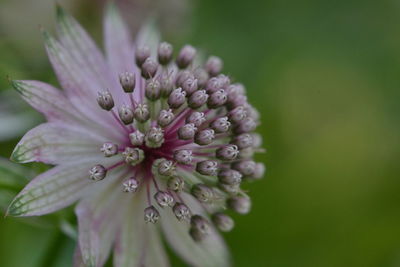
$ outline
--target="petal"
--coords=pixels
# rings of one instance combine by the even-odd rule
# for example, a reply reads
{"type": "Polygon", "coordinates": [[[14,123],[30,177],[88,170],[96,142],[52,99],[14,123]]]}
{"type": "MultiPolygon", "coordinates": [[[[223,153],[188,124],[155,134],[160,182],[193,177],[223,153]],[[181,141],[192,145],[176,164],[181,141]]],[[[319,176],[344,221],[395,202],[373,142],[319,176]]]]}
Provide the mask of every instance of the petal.
{"type": "MultiPolygon", "coordinates": [[[[186,262],[192,266],[212,267],[216,266],[220,267],[231,266],[229,253],[223,240],[214,228],[213,228],[212,232],[206,239],[201,242],[194,242],[188,233],[189,229],[187,225],[178,221],[172,213],[164,210],[160,219],[163,231],[167,241],[171,246],[186,262]]],[[[181,194],[185,202],[191,209],[194,214],[204,214],[204,211],[197,201],[192,197],[186,194],[181,194]]]]}
{"type": "Polygon", "coordinates": [[[108,257],[109,253],[117,232],[117,229],[121,222],[121,214],[122,214],[120,206],[123,193],[117,188],[115,183],[114,183],[95,193],[81,201],[75,210],[78,218],[79,238],[79,245],[81,249],[82,259],[86,266],[103,266],[108,257]]]}
{"type": "Polygon", "coordinates": [[[86,266],[84,262],[83,261],[83,260],[80,247],[79,248],[79,244],[77,244],[77,245],[74,252],[73,259],[73,267],[84,267],[86,266]]]}
{"type": "Polygon", "coordinates": [[[118,234],[114,249],[114,266],[123,267],[146,266],[155,266],[164,267],[169,266],[168,258],[167,258],[164,247],[161,241],[160,232],[157,225],[149,224],[145,224],[143,216],[143,212],[146,206],[146,199],[145,190],[142,190],[135,195],[128,197],[126,201],[122,203],[125,208],[123,223],[121,228],[118,234]]]}
{"type": "Polygon", "coordinates": [[[82,128],[77,128],[67,124],[51,123],[44,123],[29,131],[20,141],[15,148],[12,154],[11,159],[16,162],[23,163],[35,161],[51,164],[61,164],[65,162],[69,162],[79,160],[83,157],[87,158],[93,156],[98,157],[101,152],[99,151],[102,141],[104,141],[103,137],[94,134],[82,128]]]}
{"type": "Polygon", "coordinates": [[[154,20],[150,19],[145,23],[144,23],[140,30],[139,31],[136,38],[136,45],[137,47],[144,46],[149,46],[152,53],[152,56],[156,56],[158,45],[160,41],[160,34],[157,28],[154,20]]]}
{"type": "Polygon", "coordinates": [[[91,166],[98,163],[103,164],[105,160],[101,161],[100,157],[99,160],[94,162],[87,161],[83,159],[79,164],[67,164],[57,166],[43,173],[32,180],[15,198],[8,208],[7,214],[13,216],[35,216],[50,213],[63,208],[73,203],[92,190],[96,190],[97,187],[105,183],[108,179],[95,183],[88,178],[88,171],[91,166]]]}

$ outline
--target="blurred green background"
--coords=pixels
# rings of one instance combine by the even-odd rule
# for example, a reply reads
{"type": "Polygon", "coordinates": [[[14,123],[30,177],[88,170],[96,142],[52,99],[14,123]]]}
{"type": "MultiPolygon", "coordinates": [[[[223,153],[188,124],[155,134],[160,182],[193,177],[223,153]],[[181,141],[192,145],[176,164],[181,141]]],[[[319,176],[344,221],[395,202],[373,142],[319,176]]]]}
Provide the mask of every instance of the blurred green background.
{"type": "MultiPolygon", "coordinates": [[[[167,40],[179,46],[186,42],[201,47],[207,52],[221,56],[225,61],[225,71],[247,87],[250,100],[262,113],[262,124],[259,130],[265,138],[266,152],[257,159],[266,162],[268,173],[264,180],[247,186],[254,203],[253,211],[247,216],[235,216],[236,228],[226,236],[236,266],[285,266],[289,267],[310,266],[326,267],[335,266],[400,266],[400,74],[400,1],[390,0],[373,1],[341,0],[266,0],[138,1],[132,0],[134,9],[125,14],[133,26],[137,25],[136,14],[156,14],[169,23],[163,30],[167,40]]],[[[37,25],[54,29],[54,1],[22,1],[0,0],[0,91],[10,88],[5,75],[21,79],[37,79],[57,83],[46,59],[37,25]]],[[[5,267],[34,266],[70,266],[74,243],[54,227],[29,219],[1,218],[0,223],[0,265],[5,267]]],[[[97,40],[101,40],[101,1],[59,1],[75,15],[97,40]]],[[[31,110],[19,102],[20,108],[9,113],[8,120],[29,116],[17,129],[13,139],[6,135],[0,143],[0,156],[8,157],[23,131],[42,119],[31,110]]],[[[5,129],[10,125],[1,120],[8,111],[4,95],[0,95],[0,128],[5,129]]],[[[17,185],[3,189],[3,199],[11,198],[17,185]]],[[[177,258],[173,258],[173,266],[184,266],[177,258]]],[[[58,220],[56,215],[43,220],[58,220]]]]}

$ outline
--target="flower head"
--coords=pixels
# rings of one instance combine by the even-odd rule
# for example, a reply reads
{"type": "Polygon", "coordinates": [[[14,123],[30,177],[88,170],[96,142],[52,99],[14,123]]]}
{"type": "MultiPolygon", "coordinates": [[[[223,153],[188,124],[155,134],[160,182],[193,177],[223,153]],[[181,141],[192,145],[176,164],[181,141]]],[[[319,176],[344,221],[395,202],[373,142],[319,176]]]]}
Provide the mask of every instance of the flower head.
{"type": "Polygon", "coordinates": [[[233,219],[224,213],[226,207],[241,214],[249,212],[251,204],[250,199],[240,188],[242,180],[261,179],[265,169],[263,165],[252,160],[253,153],[259,151],[260,137],[252,133],[259,122],[258,114],[248,102],[243,85],[233,83],[228,76],[221,74],[223,64],[220,58],[212,56],[203,64],[195,65],[197,49],[190,45],[185,45],[173,60],[173,46],[165,42],[158,43],[158,34],[147,27],[138,34],[137,40],[133,42],[115,8],[109,7],[105,19],[105,57],[75,20],[59,8],[58,21],[59,41],[45,32],[46,51],[64,91],[39,81],[13,81],[13,85],[27,102],[45,115],[48,121],[29,131],[22,139],[13,152],[12,159],[19,162],[37,161],[55,165],[52,169],[38,176],[16,197],[7,212],[15,216],[29,216],[47,214],[77,202],[76,213],[78,217],[79,237],[76,261],[92,266],[102,266],[113,248],[115,266],[135,265],[146,266],[168,266],[168,261],[163,250],[159,232],[161,231],[174,250],[192,266],[229,266],[229,258],[225,245],[216,230],[229,231],[234,227],[233,219]]]}

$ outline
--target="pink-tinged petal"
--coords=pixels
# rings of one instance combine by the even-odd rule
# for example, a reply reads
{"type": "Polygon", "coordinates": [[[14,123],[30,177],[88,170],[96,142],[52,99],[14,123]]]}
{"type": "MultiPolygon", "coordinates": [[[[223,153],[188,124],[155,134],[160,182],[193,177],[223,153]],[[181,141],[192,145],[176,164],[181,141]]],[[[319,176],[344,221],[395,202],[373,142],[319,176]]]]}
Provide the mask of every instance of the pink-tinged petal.
{"type": "Polygon", "coordinates": [[[160,41],[160,34],[155,24],[154,20],[148,20],[141,28],[138,33],[136,39],[136,44],[135,42],[136,47],[147,46],[150,48],[152,56],[156,56],[158,45],[160,41]]]}
{"type": "MultiPolygon", "coordinates": [[[[162,211],[160,223],[161,221],[162,228],[167,241],[176,252],[191,266],[214,267],[214,266],[223,267],[231,266],[229,253],[223,239],[213,227],[211,232],[202,242],[196,242],[190,237],[188,225],[178,221],[174,215],[170,212],[162,211]]],[[[189,206],[193,214],[201,214],[206,216],[203,209],[193,197],[187,194],[182,194],[185,204],[189,206]]]]}
{"type": "Polygon", "coordinates": [[[112,83],[110,69],[109,69],[101,52],[91,38],[87,33],[72,16],[59,6],[57,6],[57,28],[60,38],[61,44],[67,49],[78,65],[86,67],[81,69],[85,74],[93,78],[92,81],[99,88],[109,88],[116,85],[112,83]]]}
{"type": "Polygon", "coordinates": [[[74,252],[73,259],[73,267],[86,267],[85,263],[83,261],[80,246],[79,248],[79,244],[77,244],[77,245],[74,252]]]}
{"type": "Polygon", "coordinates": [[[44,123],[31,130],[19,141],[12,154],[11,159],[16,162],[23,163],[36,161],[37,162],[43,162],[49,164],[61,164],[67,162],[79,161],[81,158],[98,157],[99,153],[99,149],[103,141],[102,137],[98,136],[93,133],[84,130],[84,128],[77,128],[67,124],[53,123],[44,123]]]}
{"type": "Polygon", "coordinates": [[[107,183],[106,180],[95,183],[88,178],[88,171],[90,167],[97,163],[101,163],[100,159],[94,162],[86,161],[83,158],[79,163],[67,165],[59,165],[43,173],[35,178],[18,194],[10,205],[7,214],[13,216],[36,216],[50,213],[70,205],[92,190],[94,190],[103,183],[107,183]]]}
{"type": "Polygon", "coordinates": [[[79,245],[81,249],[82,259],[86,266],[103,266],[108,257],[117,232],[118,227],[121,223],[122,213],[120,208],[122,192],[116,187],[120,184],[112,184],[101,190],[96,192],[81,201],[75,210],[78,218],[79,240],[79,245]]]}
{"type": "Polygon", "coordinates": [[[81,121],[80,117],[82,116],[71,103],[63,94],[60,90],[48,84],[39,81],[21,80],[12,80],[12,86],[20,93],[24,100],[34,108],[45,115],[48,121],[81,121]]]}
{"type": "Polygon", "coordinates": [[[160,233],[157,225],[150,224],[146,224],[143,217],[143,212],[146,207],[146,199],[145,190],[142,190],[133,196],[127,195],[126,199],[121,203],[121,207],[124,207],[124,216],[122,225],[118,232],[117,239],[114,248],[114,266],[119,267],[150,266],[166,267],[170,265],[160,238],[160,233]]]}

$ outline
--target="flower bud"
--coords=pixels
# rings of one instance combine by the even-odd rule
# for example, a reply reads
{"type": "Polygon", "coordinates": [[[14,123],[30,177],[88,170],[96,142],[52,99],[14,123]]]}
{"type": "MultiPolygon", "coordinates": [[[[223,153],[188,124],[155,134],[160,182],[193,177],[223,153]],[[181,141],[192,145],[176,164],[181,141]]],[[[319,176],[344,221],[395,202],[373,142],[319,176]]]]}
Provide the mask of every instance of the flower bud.
{"type": "Polygon", "coordinates": [[[158,173],[161,175],[166,176],[170,176],[174,173],[175,169],[175,165],[173,161],[169,160],[162,160],[158,165],[158,173]]]}
{"type": "Polygon", "coordinates": [[[193,111],[187,118],[186,116],[186,123],[192,123],[197,127],[202,126],[200,125],[206,121],[205,114],[202,112],[193,111]]]}
{"type": "Polygon", "coordinates": [[[239,153],[238,147],[235,145],[230,144],[226,145],[217,149],[216,152],[216,157],[221,160],[226,161],[230,161],[236,159],[239,153]]]}
{"type": "Polygon", "coordinates": [[[228,94],[228,102],[234,101],[235,98],[240,95],[242,96],[245,95],[246,91],[243,85],[238,83],[236,83],[228,86],[227,90],[228,94]]]}
{"type": "Polygon", "coordinates": [[[97,101],[100,107],[105,110],[109,111],[110,110],[114,107],[114,101],[112,96],[110,92],[108,91],[101,91],[103,92],[98,92],[97,101]]]}
{"type": "Polygon", "coordinates": [[[168,126],[174,119],[175,117],[171,109],[167,109],[169,110],[161,110],[158,117],[157,122],[159,126],[164,127],[168,126]]]}
{"type": "Polygon", "coordinates": [[[222,117],[213,121],[210,125],[211,128],[217,133],[224,133],[228,131],[230,127],[231,123],[229,122],[228,117],[222,117]]]}
{"type": "Polygon", "coordinates": [[[134,112],[134,116],[137,121],[141,123],[143,123],[147,121],[150,117],[150,113],[147,104],[143,104],[142,103],[138,104],[134,112]]]}
{"type": "Polygon", "coordinates": [[[218,183],[218,187],[223,191],[230,195],[234,195],[238,194],[238,193],[240,189],[240,184],[232,184],[218,183]]]}
{"type": "Polygon", "coordinates": [[[106,177],[107,171],[107,169],[102,165],[99,164],[94,166],[89,170],[89,175],[90,179],[95,180],[93,181],[98,181],[102,180],[106,177]]]}
{"type": "Polygon", "coordinates": [[[220,81],[217,77],[212,77],[207,81],[206,86],[205,88],[208,93],[213,93],[222,88],[220,81]]]}
{"type": "Polygon", "coordinates": [[[147,207],[144,211],[144,219],[146,223],[150,222],[152,223],[156,223],[158,220],[160,216],[159,212],[157,210],[154,206],[149,206],[151,207],[147,207]]]}
{"type": "Polygon", "coordinates": [[[201,202],[205,203],[210,202],[214,199],[214,192],[211,188],[204,184],[197,184],[193,186],[191,190],[191,194],[198,200],[201,202]]]}
{"type": "Polygon", "coordinates": [[[144,62],[141,67],[141,73],[144,78],[148,79],[155,76],[156,73],[159,65],[158,64],[156,61],[149,57],[144,62]]]}
{"type": "Polygon", "coordinates": [[[237,134],[247,133],[252,131],[256,129],[257,125],[257,124],[252,118],[246,117],[234,128],[234,132],[237,134]]]}
{"type": "Polygon", "coordinates": [[[137,49],[135,52],[135,58],[137,66],[141,67],[143,63],[144,63],[146,59],[150,57],[150,48],[147,46],[143,46],[138,48],[137,49]]]}
{"type": "Polygon", "coordinates": [[[133,177],[131,177],[123,183],[123,191],[128,193],[132,193],[136,192],[140,184],[139,180],[137,178],[133,177]]]}
{"type": "Polygon", "coordinates": [[[182,89],[188,94],[186,95],[190,95],[195,92],[198,88],[198,83],[197,79],[187,78],[182,84],[182,89]]]}
{"type": "Polygon", "coordinates": [[[169,178],[167,182],[167,185],[168,189],[169,189],[176,192],[181,192],[183,190],[184,186],[184,180],[181,178],[177,176],[172,176],[174,177],[169,178]]]}
{"type": "Polygon", "coordinates": [[[232,163],[232,168],[243,174],[241,175],[247,176],[251,176],[255,171],[256,164],[254,161],[250,160],[242,160],[244,161],[237,162],[233,164],[232,163]]]}
{"type": "Polygon", "coordinates": [[[180,150],[176,150],[174,153],[174,158],[177,162],[182,164],[189,165],[192,163],[193,159],[193,154],[192,150],[182,149],[180,150]]]}
{"type": "Polygon", "coordinates": [[[218,162],[216,161],[210,160],[206,160],[204,161],[198,162],[196,166],[196,171],[203,175],[212,176],[216,176],[218,171],[218,162]]]}
{"type": "Polygon", "coordinates": [[[223,64],[222,60],[218,57],[214,56],[210,56],[207,61],[204,68],[210,75],[211,76],[215,76],[219,74],[222,70],[223,66],[223,64]]]}
{"type": "Polygon", "coordinates": [[[229,100],[226,103],[226,107],[229,109],[227,110],[231,110],[239,106],[242,106],[246,104],[247,102],[247,97],[244,95],[239,94],[232,98],[233,97],[227,99],[229,100]]]}
{"type": "Polygon", "coordinates": [[[119,75],[119,77],[120,83],[125,93],[131,93],[134,91],[135,87],[135,74],[133,73],[128,72],[124,72],[119,75]]]}
{"type": "Polygon", "coordinates": [[[104,153],[105,157],[110,157],[117,154],[118,152],[118,145],[113,143],[107,142],[103,144],[100,150],[100,151],[104,153]]]}
{"type": "Polygon", "coordinates": [[[234,226],[234,222],[232,218],[224,213],[218,212],[213,215],[212,218],[213,223],[216,225],[219,230],[224,232],[228,232],[232,230],[234,226]]]}
{"type": "Polygon", "coordinates": [[[173,211],[178,220],[189,220],[191,216],[189,208],[184,204],[182,203],[176,203],[173,207],[173,211]]]}
{"type": "Polygon", "coordinates": [[[213,93],[212,93],[208,99],[208,100],[207,104],[209,108],[216,108],[220,107],[225,104],[225,103],[227,100],[227,95],[224,89],[220,89],[213,93]]]}
{"type": "Polygon", "coordinates": [[[252,146],[256,148],[258,148],[262,146],[262,142],[263,142],[261,135],[256,133],[253,133],[251,134],[253,142],[252,146]]]}
{"type": "Polygon", "coordinates": [[[147,133],[145,137],[145,140],[146,146],[153,148],[155,148],[159,147],[163,144],[164,140],[164,136],[163,131],[160,127],[151,127],[149,131],[147,133]]]}
{"type": "Polygon", "coordinates": [[[174,199],[172,195],[168,192],[162,191],[158,191],[154,196],[154,197],[156,201],[159,205],[159,206],[163,208],[168,206],[172,207],[174,203],[174,199]]]}
{"type": "Polygon", "coordinates": [[[196,54],[196,50],[193,46],[189,45],[185,45],[180,51],[176,61],[177,65],[180,69],[186,68],[189,64],[191,64],[196,54]]]}
{"type": "Polygon", "coordinates": [[[209,78],[209,76],[207,72],[203,69],[201,68],[197,68],[193,73],[195,79],[197,79],[198,83],[198,87],[200,88],[204,88],[206,85],[209,78]]]}
{"type": "Polygon", "coordinates": [[[158,51],[158,60],[160,64],[165,65],[166,65],[171,61],[172,57],[173,49],[172,45],[166,42],[163,42],[159,44],[158,51]]]}
{"type": "Polygon", "coordinates": [[[160,88],[161,86],[159,81],[157,80],[159,79],[152,78],[146,82],[145,93],[146,98],[150,100],[150,101],[154,101],[160,98],[160,94],[161,92],[160,88]]]}
{"type": "Polygon", "coordinates": [[[252,147],[253,143],[253,138],[251,134],[245,133],[234,137],[231,143],[236,145],[240,149],[244,149],[250,147],[252,147]]]}
{"type": "Polygon", "coordinates": [[[220,88],[225,89],[227,89],[229,87],[230,83],[230,78],[227,76],[223,74],[219,74],[216,78],[218,79],[220,86],[220,88]]]}
{"type": "Polygon", "coordinates": [[[262,179],[264,177],[266,169],[264,164],[262,163],[256,163],[254,171],[252,175],[248,177],[248,178],[256,180],[262,179]]]}
{"type": "Polygon", "coordinates": [[[227,169],[219,171],[218,176],[219,182],[223,184],[232,185],[238,185],[241,183],[242,179],[242,174],[239,172],[235,170],[230,169],[227,169]]]}
{"type": "Polygon", "coordinates": [[[240,214],[246,214],[250,211],[251,207],[251,201],[249,197],[239,196],[235,196],[230,198],[227,200],[227,206],[234,211],[240,214]]]}
{"type": "Polygon", "coordinates": [[[196,133],[197,129],[194,125],[193,123],[188,123],[190,124],[186,124],[179,128],[178,133],[179,138],[183,140],[188,140],[193,139],[196,133]]]}
{"type": "Polygon", "coordinates": [[[193,215],[191,218],[190,225],[191,223],[191,227],[197,230],[201,233],[206,235],[209,234],[210,230],[210,224],[207,219],[199,215],[193,215]]]}
{"type": "Polygon", "coordinates": [[[247,113],[244,107],[243,106],[239,106],[235,108],[228,113],[229,120],[233,123],[240,123],[245,117],[246,119],[247,113]]]}
{"type": "Polygon", "coordinates": [[[195,91],[192,95],[191,94],[188,100],[188,106],[194,109],[199,108],[204,105],[207,101],[209,96],[208,95],[205,90],[197,90],[199,91],[195,91]]]}
{"type": "Polygon", "coordinates": [[[125,162],[134,166],[138,164],[143,161],[144,157],[145,157],[144,154],[143,150],[136,148],[126,147],[124,151],[122,154],[125,159],[125,162]]]}
{"type": "Polygon", "coordinates": [[[141,146],[143,144],[145,136],[143,133],[138,130],[137,130],[134,132],[129,134],[130,141],[132,145],[137,146],[141,146]]]}
{"type": "Polygon", "coordinates": [[[119,113],[120,120],[126,125],[130,124],[132,123],[134,118],[134,114],[131,108],[125,105],[124,105],[120,107],[118,111],[119,113]]]}
{"type": "Polygon", "coordinates": [[[180,107],[186,100],[186,92],[182,91],[182,88],[178,88],[174,90],[173,90],[169,96],[168,101],[168,103],[170,107],[175,109],[180,107]]]}
{"type": "Polygon", "coordinates": [[[160,84],[160,93],[161,97],[168,97],[171,93],[174,88],[173,80],[170,73],[165,72],[163,74],[162,72],[160,79],[159,78],[160,84]]]}
{"type": "Polygon", "coordinates": [[[182,70],[177,74],[176,81],[175,83],[177,87],[182,87],[183,83],[188,79],[192,79],[193,80],[195,79],[194,76],[191,71],[187,70],[182,70]]]}
{"type": "Polygon", "coordinates": [[[196,144],[197,143],[199,145],[208,145],[212,143],[215,137],[214,132],[214,130],[210,129],[205,129],[201,131],[196,133],[194,139],[196,144]]]}

